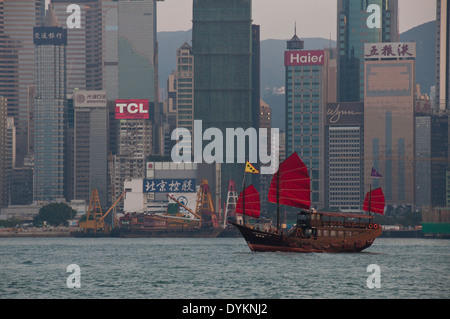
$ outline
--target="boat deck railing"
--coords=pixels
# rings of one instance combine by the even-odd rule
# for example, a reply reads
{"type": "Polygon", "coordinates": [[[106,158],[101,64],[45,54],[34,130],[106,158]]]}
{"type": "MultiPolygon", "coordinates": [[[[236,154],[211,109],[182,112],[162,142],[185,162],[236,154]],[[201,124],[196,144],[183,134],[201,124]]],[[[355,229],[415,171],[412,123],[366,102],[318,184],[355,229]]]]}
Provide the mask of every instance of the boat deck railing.
{"type": "Polygon", "coordinates": [[[366,222],[351,222],[345,221],[347,222],[337,221],[327,221],[318,220],[311,222],[311,226],[320,227],[326,227],[347,228],[369,228],[370,223],[366,222]]]}

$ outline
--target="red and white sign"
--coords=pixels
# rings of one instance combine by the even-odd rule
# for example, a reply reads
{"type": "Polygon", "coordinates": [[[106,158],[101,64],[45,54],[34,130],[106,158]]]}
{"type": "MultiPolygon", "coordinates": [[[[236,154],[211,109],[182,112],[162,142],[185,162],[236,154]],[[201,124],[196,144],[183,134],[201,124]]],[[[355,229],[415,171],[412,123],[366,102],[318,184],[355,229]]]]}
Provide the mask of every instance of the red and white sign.
{"type": "Polygon", "coordinates": [[[285,51],[285,66],[296,66],[317,65],[324,65],[325,55],[325,50],[308,50],[306,51],[285,51]]]}
{"type": "Polygon", "coordinates": [[[132,99],[128,100],[116,100],[116,119],[149,119],[149,100],[141,99],[132,99]]]}

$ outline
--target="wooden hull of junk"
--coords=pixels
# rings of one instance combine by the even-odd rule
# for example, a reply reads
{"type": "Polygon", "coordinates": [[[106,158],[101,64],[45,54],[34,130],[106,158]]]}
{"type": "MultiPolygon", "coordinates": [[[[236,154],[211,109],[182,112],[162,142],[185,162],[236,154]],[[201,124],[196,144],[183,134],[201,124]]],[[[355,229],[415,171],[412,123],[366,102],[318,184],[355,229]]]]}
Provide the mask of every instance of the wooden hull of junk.
{"type": "Polygon", "coordinates": [[[336,231],[336,236],[331,237],[327,236],[312,236],[308,238],[302,238],[296,230],[289,234],[279,234],[272,232],[258,230],[254,228],[233,223],[240,232],[246,241],[251,251],[258,252],[286,252],[309,253],[352,253],[359,252],[371,246],[376,238],[382,234],[381,226],[376,229],[364,228],[348,228],[344,227],[340,228],[317,227],[317,233],[321,234],[325,231],[336,231]],[[342,237],[337,236],[338,232],[342,232],[342,237]]]}

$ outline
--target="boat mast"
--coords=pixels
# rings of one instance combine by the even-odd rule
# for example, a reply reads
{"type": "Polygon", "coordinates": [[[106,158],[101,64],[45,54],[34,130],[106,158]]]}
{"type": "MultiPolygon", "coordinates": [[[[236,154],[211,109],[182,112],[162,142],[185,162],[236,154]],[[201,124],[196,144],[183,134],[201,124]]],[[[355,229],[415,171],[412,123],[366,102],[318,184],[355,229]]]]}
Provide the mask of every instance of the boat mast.
{"type": "Polygon", "coordinates": [[[279,169],[277,172],[277,229],[278,231],[280,227],[279,223],[280,213],[279,196],[279,169]]]}
{"type": "Polygon", "coordinates": [[[243,201],[243,224],[245,227],[246,222],[245,211],[245,179],[246,171],[244,168],[243,184],[242,188],[243,190],[242,189],[243,201]]]}

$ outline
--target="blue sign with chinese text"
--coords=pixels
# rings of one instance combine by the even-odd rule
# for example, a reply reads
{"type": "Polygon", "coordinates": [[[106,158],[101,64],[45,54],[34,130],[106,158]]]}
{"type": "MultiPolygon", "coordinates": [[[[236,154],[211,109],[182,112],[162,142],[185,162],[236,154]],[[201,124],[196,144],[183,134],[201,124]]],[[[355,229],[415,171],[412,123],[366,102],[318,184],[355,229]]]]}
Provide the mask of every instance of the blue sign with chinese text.
{"type": "Polygon", "coordinates": [[[196,179],[145,179],[143,182],[143,193],[179,193],[192,192],[196,192],[196,179]]]}
{"type": "Polygon", "coordinates": [[[61,27],[33,27],[33,43],[37,45],[67,45],[67,30],[61,27]]]}

